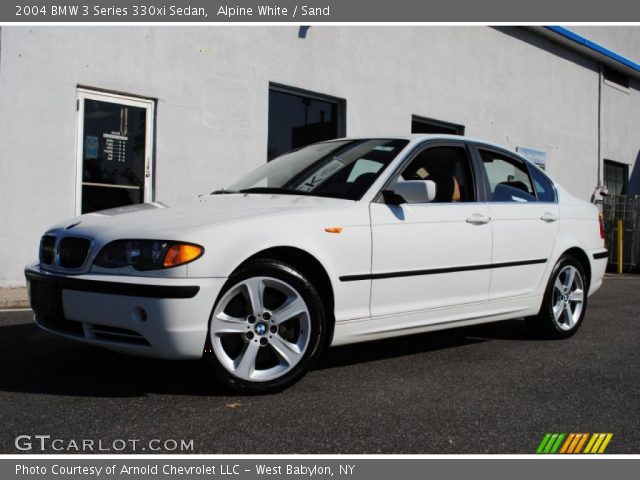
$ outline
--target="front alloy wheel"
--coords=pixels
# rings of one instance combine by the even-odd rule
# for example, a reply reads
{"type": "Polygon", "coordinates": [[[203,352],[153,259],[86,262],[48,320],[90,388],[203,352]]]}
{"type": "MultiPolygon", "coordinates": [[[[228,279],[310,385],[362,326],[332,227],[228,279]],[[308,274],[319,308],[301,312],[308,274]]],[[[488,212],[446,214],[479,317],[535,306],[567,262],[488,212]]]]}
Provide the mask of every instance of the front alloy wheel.
{"type": "Polygon", "coordinates": [[[219,376],[232,387],[249,392],[267,392],[285,387],[301,378],[317,358],[324,335],[324,313],[322,305],[313,285],[300,273],[288,265],[270,260],[264,260],[252,264],[230,277],[214,309],[211,319],[209,341],[219,376]]]}

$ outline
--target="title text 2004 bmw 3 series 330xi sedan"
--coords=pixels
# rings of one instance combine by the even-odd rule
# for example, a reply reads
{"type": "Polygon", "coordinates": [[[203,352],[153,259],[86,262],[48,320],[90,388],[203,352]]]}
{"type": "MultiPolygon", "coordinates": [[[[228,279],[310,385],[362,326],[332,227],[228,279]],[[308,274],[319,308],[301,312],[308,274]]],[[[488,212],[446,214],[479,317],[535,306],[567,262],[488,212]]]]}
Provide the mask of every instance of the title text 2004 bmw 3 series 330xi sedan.
{"type": "Polygon", "coordinates": [[[91,213],[56,224],[41,237],[39,262],[26,268],[35,320],[41,328],[65,337],[127,353],[178,359],[207,358],[219,380],[244,391],[267,392],[289,386],[308,371],[325,347],[447,328],[524,317],[532,330],[553,339],[572,336],[584,320],[588,296],[601,286],[607,258],[597,207],[576,198],[552,182],[545,173],[516,154],[490,143],[454,136],[411,136],[394,138],[342,139],[315,144],[278,157],[220,191],[197,198],[192,204],[171,207],[153,203],[91,213]]]}

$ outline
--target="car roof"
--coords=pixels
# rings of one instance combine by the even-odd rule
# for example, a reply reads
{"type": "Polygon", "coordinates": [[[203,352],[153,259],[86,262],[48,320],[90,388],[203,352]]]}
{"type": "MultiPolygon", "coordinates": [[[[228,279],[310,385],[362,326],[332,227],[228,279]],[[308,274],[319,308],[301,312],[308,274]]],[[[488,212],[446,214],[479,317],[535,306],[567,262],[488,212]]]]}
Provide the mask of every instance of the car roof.
{"type": "Polygon", "coordinates": [[[407,140],[411,142],[411,144],[415,144],[425,140],[451,140],[472,142],[482,144],[509,151],[518,154],[514,150],[504,145],[483,139],[465,136],[449,134],[406,134],[402,135],[366,135],[338,138],[329,141],[340,140],[355,140],[378,139],[390,139],[407,140]]]}
{"type": "MultiPolygon", "coordinates": [[[[536,164],[513,149],[504,145],[482,139],[460,135],[444,134],[406,134],[402,135],[379,135],[351,137],[347,137],[330,140],[328,141],[343,140],[362,140],[373,139],[408,140],[410,146],[416,145],[426,140],[449,140],[471,142],[491,147],[505,151],[516,156],[536,168],[540,169],[536,164]]],[[[548,177],[555,185],[555,181],[545,170],[544,175],[548,177]]]]}

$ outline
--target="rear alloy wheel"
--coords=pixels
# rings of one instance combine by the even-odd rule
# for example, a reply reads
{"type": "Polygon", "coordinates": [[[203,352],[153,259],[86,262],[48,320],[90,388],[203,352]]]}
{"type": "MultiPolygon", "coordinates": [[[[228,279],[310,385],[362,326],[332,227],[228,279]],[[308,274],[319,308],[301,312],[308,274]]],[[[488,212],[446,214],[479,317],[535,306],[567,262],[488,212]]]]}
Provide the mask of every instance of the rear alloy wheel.
{"type": "Polygon", "coordinates": [[[270,260],[262,260],[251,264],[231,276],[216,304],[210,321],[209,338],[212,353],[211,358],[218,375],[231,387],[251,393],[265,393],[281,389],[300,379],[312,365],[319,355],[324,337],[324,310],[319,297],[313,286],[302,274],[286,264],[270,260]]]}
{"type": "Polygon", "coordinates": [[[534,332],[550,338],[566,338],[574,334],[580,326],[586,312],[587,302],[586,278],[581,264],[574,257],[566,256],[561,258],[554,269],[549,281],[541,309],[538,315],[527,319],[527,324],[534,332]]]}

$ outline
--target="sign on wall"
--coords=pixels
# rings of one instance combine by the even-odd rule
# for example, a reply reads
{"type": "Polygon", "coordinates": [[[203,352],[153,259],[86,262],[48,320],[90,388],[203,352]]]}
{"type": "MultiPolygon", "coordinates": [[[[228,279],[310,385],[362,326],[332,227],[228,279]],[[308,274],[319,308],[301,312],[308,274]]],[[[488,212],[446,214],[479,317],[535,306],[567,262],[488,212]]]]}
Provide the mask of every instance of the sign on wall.
{"type": "Polygon", "coordinates": [[[526,147],[517,146],[515,151],[524,157],[537,165],[544,170],[547,164],[547,153],[543,151],[538,150],[526,147]]]}

